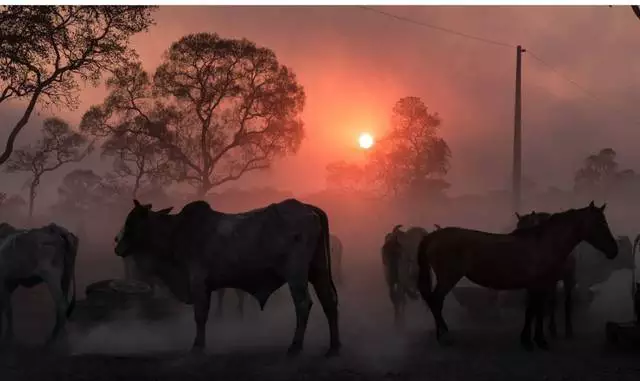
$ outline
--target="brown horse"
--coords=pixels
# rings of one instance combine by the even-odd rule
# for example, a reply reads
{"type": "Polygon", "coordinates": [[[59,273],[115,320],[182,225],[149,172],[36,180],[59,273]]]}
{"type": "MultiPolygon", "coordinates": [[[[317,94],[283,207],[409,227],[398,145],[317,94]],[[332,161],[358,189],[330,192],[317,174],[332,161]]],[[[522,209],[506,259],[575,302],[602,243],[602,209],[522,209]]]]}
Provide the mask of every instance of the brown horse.
{"type": "MultiPolygon", "coordinates": [[[[573,255],[568,255],[561,277],[563,285],[565,318],[565,334],[566,338],[573,338],[572,311],[573,304],[572,299],[573,290],[576,284],[576,257],[573,255]]],[[[515,213],[518,220],[516,229],[524,229],[533,227],[538,225],[550,218],[552,214],[544,212],[538,212],[532,211],[530,214],[522,215],[515,213]]],[[[548,298],[549,330],[551,336],[555,338],[557,335],[557,330],[555,317],[557,298],[557,292],[555,286],[548,298]]]]}
{"type": "Polygon", "coordinates": [[[537,226],[529,228],[518,229],[508,234],[496,234],[455,227],[447,227],[433,232],[422,239],[418,252],[419,279],[418,284],[422,297],[431,310],[436,323],[437,341],[442,342],[449,330],[442,314],[444,298],[460,280],[464,277],[481,286],[497,290],[508,290],[527,289],[529,295],[524,326],[521,335],[521,343],[528,350],[532,350],[531,325],[535,316],[536,322],[534,341],[542,349],[548,348],[543,328],[544,306],[549,292],[554,289],[557,280],[561,275],[569,255],[575,246],[582,241],[586,241],[612,259],[618,254],[618,246],[610,231],[604,212],[606,204],[598,208],[591,202],[587,207],[554,214],[537,226]],[[436,287],[432,290],[430,269],[434,271],[437,280],[436,287]]]}

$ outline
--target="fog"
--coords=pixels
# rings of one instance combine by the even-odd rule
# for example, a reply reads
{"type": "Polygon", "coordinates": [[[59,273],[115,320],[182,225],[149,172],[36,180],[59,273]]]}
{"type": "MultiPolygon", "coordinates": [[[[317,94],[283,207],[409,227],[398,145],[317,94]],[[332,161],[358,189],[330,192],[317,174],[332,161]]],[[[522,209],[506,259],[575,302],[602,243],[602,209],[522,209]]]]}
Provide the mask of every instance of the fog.
{"type": "MultiPolygon", "coordinates": [[[[432,347],[435,341],[431,334],[434,319],[421,300],[409,303],[405,332],[401,333],[394,329],[392,307],[384,281],[380,253],[383,237],[395,225],[422,226],[431,231],[435,223],[443,226],[459,226],[495,232],[511,231],[515,222],[508,194],[482,195],[420,203],[409,200],[389,202],[353,194],[325,191],[300,197],[304,201],[319,205],[329,213],[331,231],[341,237],[344,246],[343,259],[345,283],[338,288],[341,333],[344,347],[342,357],[333,364],[356,363],[372,372],[383,372],[390,366],[401,364],[412,348],[418,345],[432,347]]],[[[109,323],[97,323],[87,331],[79,331],[72,323],[69,327],[70,349],[72,354],[107,354],[123,356],[155,356],[188,351],[196,334],[191,307],[182,304],[176,318],[158,322],[144,322],[135,310],[128,311],[109,323]]],[[[220,318],[215,317],[216,293],[213,301],[209,319],[207,340],[208,352],[213,354],[285,352],[291,340],[295,326],[294,308],[286,285],[275,293],[261,312],[255,299],[249,297],[245,301],[245,316],[241,320],[236,313],[236,294],[228,291],[225,297],[225,316],[220,318]]],[[[86,285],[103,279],[124,278],[124,264],[113,252],[113,240],[132,204],[128,197],[121,205],[121,210],[111,209],[109,213],[87,215],[84,219],[60,214],[40,217],[40,223],[55,221],[77,231],[81,225],[81,242],[76,271],[79,299],[83,298],[86,285]]],[[[630,291],[630,271],[622,270],[614,273],[610,280],[598,287],[600,291],[588,311],[580,311],[575,314],[576,335],[593,337],[604,340],[604,324],[607,320],[628,321],[633,319],[630,291]]],[[[46,288],[39,286],[33,289],[20,289],[14,293],[17,334],[20,340],[31,345],[40,345],[53,325],[53,306],[46,288]]],[[[444,315],[453,331],[462,330],[461,337],[470,327],[479,331],[501,329],[512,331],[512,344],[515,348],[523,317],[522,309],[501,311],[503,321],[490,323],[473,320],[450,293],[445,302],[444,315]]],[[[209,200],[214,208],[228,213],[246,210],[294,196],[288,192],[264,189],[250,191],[230,191],[212,196],[209,200]]],[[[320,356],[328,347],[328,327],[320,305],[312,291],[314,303],[307,332],[303,359],[320,356]]],[[[527,196],[523,210],[554,211],[585,205],[589,202],[566,192],[560,194],[527,196]]],[[[618,199],[608,200],[607,217],[615,235],[630,234],[637,230],[633,216],[634,204],[618,199]]],[[[154,203],[154,209],[169,206],[181,207],[186,201],[166,198],[161,200],[140,200],[154,203]]],[[[563,312],[560,308],[557,319],[560,335],[564,333],[563,312]]]]}

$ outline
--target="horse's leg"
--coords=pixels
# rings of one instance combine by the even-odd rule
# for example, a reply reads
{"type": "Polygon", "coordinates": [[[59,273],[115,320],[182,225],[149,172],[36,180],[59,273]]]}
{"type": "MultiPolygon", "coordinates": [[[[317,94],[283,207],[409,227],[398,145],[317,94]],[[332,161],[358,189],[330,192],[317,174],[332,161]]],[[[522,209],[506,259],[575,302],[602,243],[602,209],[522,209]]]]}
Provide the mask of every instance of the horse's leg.
{"type": "Polygon", "coordinates": [[[554,283],[554,287],[548,297],[548,301],[547,306],[549,310],[548,312],[549,320],[549,331],[552,338],[556,338],[557,336],[556,314],[557,296],[557,288],[554,283]]]}
{"type": "Polygon", "coordinates": [[[243,318],[244,314],[244,306],[245,294],[242,290],[238,289],[237,288],[236,292],[238,300],[237,310],[240,317],[241,318],[243,318]]]}
{"type": "Polygon", "coordinates": [[[226,289],[222,288],[218,290],[217,289],[216,295],[217,293],[217,300],[216,317],[220,319],[223,315],[223,310],[224,294],[225,296],[226,289]]]}
{"type": "Polygon", "coordinates": [[[435,288],[431,294],[427,303],[429,306],[436,322],[436,335],[438,342],[445,344],[449,343],[451,340],[448,326],[442,315],[444,300],[447,295],[455,285],[461,278],[456,279],[453,278],[449,279],[438,280],[435,288]]]}
{"type": "Polygon", "coordinates": [[[527,300],[526,304],[525,319],[524,325],[520,335],[521,343],[524,348],[529,351],[533,349],[533,343],[531,339],[531,325],[533,320],[535,309],[535,293],[533,289],[528,289],[526,295],[527,300]]]}
{"type": "Polygon", "coordinates": [[[400,294],[396,289],[391,292],[391,298],[394,309],[394,323],[396,328],[400,330],[404,327],[404,312],[406,300],[404,294],[400,294]]]}
{"type": "Polygon", "coordinates": [[[573,327],[572,320],[573,310],[572,312],[573,305],[572,298],[573,290],[576,284],[575,279],[575,267],[563,280],[564,295],[565,301],[565,337],[570,340],[573,336],[573,327]]]}
{"type": "Polygon", "coordinates": [[[551,286],[536,290],[535,305],[534,307],[536,324],[534,337],[534,341],[538,347],[545,350],[549,348],[548,342],[545,337],[544,324],[545,311],[547,303],[548,303],[551,290],[555,290],[556,282],[554,282],[551,286]]]}
{"type": "Polygon", "coordinates": [[[196,336],[191,351],[193,353],[201,353],[204,351],[206,344],[206,325],[207,323],[211,300],[211,290],[207,288],[206,284],[203,280],[202,282],[192,282],[193,304],[194,318],[196,325],[196,336]]]}

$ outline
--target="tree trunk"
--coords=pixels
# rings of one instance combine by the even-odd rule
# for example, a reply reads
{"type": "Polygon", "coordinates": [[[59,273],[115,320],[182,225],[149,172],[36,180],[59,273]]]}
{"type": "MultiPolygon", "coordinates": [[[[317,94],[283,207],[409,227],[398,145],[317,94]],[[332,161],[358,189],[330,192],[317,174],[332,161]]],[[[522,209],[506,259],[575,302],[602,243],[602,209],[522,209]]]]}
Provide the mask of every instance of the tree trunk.
{"type": "Polygon", "coordinates": [[[37,184],[35,180],[31,183],[29,193],[28,218],[28,221],[29,227],[32,227],[33,222],[33,218],[34,206],[36,195],[36,190],[37,184]]]}

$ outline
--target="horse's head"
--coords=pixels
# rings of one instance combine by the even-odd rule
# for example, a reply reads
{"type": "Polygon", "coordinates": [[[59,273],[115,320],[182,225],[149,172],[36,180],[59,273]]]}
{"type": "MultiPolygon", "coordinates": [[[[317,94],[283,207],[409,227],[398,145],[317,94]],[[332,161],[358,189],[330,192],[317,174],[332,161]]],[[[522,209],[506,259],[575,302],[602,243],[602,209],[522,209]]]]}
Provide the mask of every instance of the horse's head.
{"type": "Polygon", "coordinates": [[[590,244],[595,248],[604,253],[608,259],[612,259],[616,257],[618,253],[618,244],[616,239],[611,232],[604,212],[606,207],[606,203],[600,207],[596,207],[592,201],[586,208],[580,209],[578,214],[575,215],[578,220],[581,231],[582,239],[590,244]]]}
{"type": "Polygon", "coordinates": [[[516,212],[515,214],[518,220],[517,225],[517,229],[523,229],[534,227],[539,225],[543,222],[547,220],[552,214],[544,212],[538,212],[532,211],[530,214],[521,215],[516,212]]]}
{"type": "Polygon", "coordinates": [[[115,252],[118,256],[126,257],[136,252],[145,252],[149,244],[153,241],[154,237],[155,226],[159,216],[167,215],[172,208],[163,209],[155,212],[151,210],[152,206],[151,204],[144,205],[139,203],[138,200],[134,200],[134,206],[127,216],[123,227],[115,238],[116,245],[115,252]]]}

